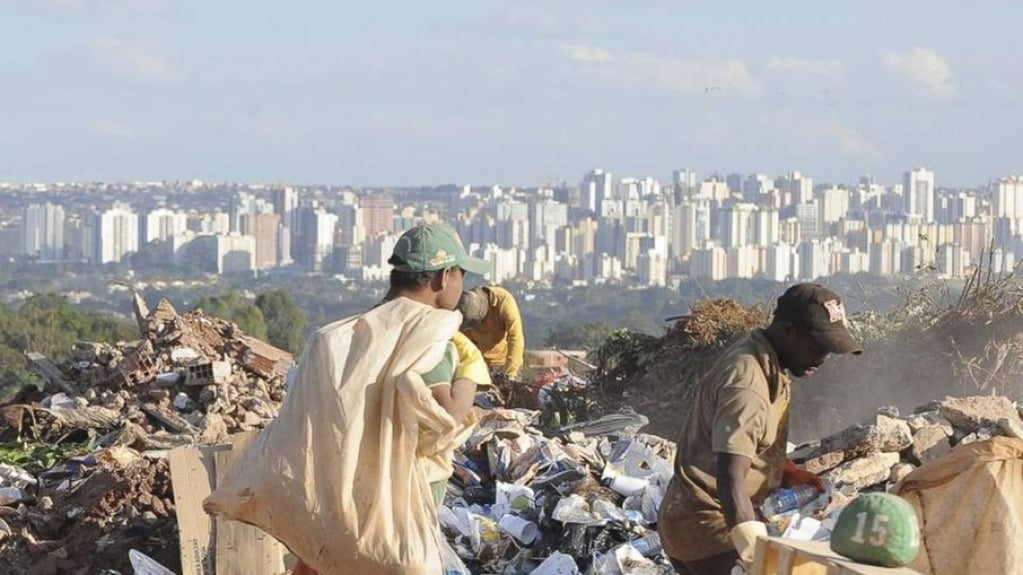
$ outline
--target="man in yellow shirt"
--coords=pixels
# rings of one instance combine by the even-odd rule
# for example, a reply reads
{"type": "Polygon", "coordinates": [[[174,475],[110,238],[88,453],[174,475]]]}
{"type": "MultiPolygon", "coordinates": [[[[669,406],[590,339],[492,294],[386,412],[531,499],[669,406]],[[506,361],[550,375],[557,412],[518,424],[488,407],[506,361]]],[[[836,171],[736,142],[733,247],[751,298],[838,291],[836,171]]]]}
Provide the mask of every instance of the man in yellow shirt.
{"type": "Polygon", "coordinates": [[[463,292],[458,308],[463,314],[462,332],[480,349],[487,364],[492,370],[501,371],[511,379],[517,379],[523,365],[525,348],[521,315],[514,297],[508,290],[497,286],[482,286],[463,292]]]}

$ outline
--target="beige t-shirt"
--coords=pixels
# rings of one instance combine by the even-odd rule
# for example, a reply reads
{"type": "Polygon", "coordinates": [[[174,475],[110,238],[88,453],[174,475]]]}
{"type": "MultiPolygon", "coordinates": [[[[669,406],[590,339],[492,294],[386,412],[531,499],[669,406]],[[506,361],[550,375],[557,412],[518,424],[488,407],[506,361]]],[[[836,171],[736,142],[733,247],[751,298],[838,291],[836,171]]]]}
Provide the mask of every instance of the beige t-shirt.
{"type": "Polygon", "coordinates": [[[730,347],[700,382],[695,398],[681,426],[673,477],[661,506],[658,528],[667,555],[683,561],[694,561],[711,557],[734,549],[717,492],[716,471],[718,453],[741,455],[751,459],[752,465],[746,481],[746,488],[756,506],[780,484],[786,453],[790,383],[788,375],[780,366],[776,353],[763,332],[758,330],[748,334],[730,347]]]}

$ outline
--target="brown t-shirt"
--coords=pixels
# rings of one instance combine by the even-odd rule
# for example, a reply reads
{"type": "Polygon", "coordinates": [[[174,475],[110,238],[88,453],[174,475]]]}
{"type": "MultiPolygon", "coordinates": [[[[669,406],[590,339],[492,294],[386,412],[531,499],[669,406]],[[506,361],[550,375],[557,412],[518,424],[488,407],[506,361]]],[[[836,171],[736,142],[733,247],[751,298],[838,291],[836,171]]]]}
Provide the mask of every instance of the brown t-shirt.
{"type": "Polygon", "coordinates": [[[758,330],[746,335],[727,350],[700,382],[693,403],[681,426],[673,475],[660,509],[658,528],[667,555],[682,561],[695,561],[734,550],[717,492],[716,469],[718,452],[748,457],[753,462],[746,481],[746,488],[756,506],[780,484],[786,453],[790,383],[788,375],[780,366],[776,353],[763,332],[758,330]]]}

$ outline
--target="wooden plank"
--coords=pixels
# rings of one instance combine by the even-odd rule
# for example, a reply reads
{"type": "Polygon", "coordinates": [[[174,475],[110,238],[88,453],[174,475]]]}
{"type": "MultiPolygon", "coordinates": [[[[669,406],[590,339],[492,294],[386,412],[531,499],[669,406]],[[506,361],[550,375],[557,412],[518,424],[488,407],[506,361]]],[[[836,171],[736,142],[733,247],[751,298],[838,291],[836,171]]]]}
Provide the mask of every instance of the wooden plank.
{"type": "Polygon", "coordinates": [[[770,553],[771,544],[769,539],[762,537],[758,537],[756,542],[755,549],[754,561],[752,569],[752,575],[761,575],[767,572],[767,559],[770,553]]]}
{"type": "Polygon", "coordinates": [[[827,542],[793,540],[771,537],[758,540],[752,575],[922,575],[911,568],[886,568],[858,563],[834,553],[827,542]],[[790,554],[793,559],[785,571],[783,567],[790,554]]]}
{"type": "Polygon", "coordinates": [[[793,568],[796,554],[794,550],[789,548],[782,547],[778,549],[778,562],[777,571],[779,575],[792,575],[793,568]]]}
{"type": "MultiPolygon", "coordinates": [[[[256,527],[242,523],[219,518],[215,519],[217,536],[216,549],[216,575],[277,575],[285,572],[284,559],[284,547],[275,539],[256,527]]],[[[237,444],[231,451],[220,451],[215,454],[215,464],[218,484],[230,467],[243,451],[241,444],[237,444]]]]}

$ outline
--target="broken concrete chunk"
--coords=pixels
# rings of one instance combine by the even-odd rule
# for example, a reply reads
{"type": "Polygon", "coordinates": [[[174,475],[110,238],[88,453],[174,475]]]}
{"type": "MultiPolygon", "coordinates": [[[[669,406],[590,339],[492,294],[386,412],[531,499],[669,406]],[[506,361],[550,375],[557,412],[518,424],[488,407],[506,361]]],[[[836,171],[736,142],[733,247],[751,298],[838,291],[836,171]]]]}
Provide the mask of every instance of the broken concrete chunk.
{"type": "Polygon", "coordinates": [[[913,458],[918,464],[923,464],[941,457],[945,455],[951,451],[951,445],[948,437],[943,429],[938,426],[925,427],[916,432],[913,438],[913,444],[910,451],[913,458]]]}
{"type": "Polygon", "coordinates": [[[857,491],[885,481],[891,476],[891,468],[900,461],[899,454],[892,452],[882,452],[849,461],[823,474],[822,478],[830,482],[837,487],[847,486],[857,491]]]}
{"type": "Polygon", "coordinates": [[[950,437],[953,433],[953,427],[950,422],[939,414],[937,410],[913,414],[905,420],[914,434],[922,428],[934,426],[938,426],[950,437]]]}
{"type": "Polygon", "coordinates": [[[871,425],[855,425],[826,438],[821,441],[821,453],[844,452],[846,459],[872,453],[883,452],[898,452],[912,444],[912,436],[909,426],[905,421],[879,414],[875,418],[875,423],[871,425]]]}
{"type": "Polygon", "coordinates": [[[968,432],[976,432],[981,426],[997,426],[999,420],[1005,418],[1015,421],[1020,421],[1019,415],[1016,408],[1008,398],[1003,396],[972,396],[960,398],[948,397],[939,403],[938,412],[954,426],[968,432]]]}
{"type": "Polygon", "coordinates": [[[840,451],[824,454],[808,460],[803,463],[803,467],[807,470],[815,474],[820,474],[836,467],[845,461],[845,453],[840,451]]]}
{"type": "Polygon", "coordinates": [[[798,446],[787,454],[787,457],[797,463],[801,463],[810,459],[817,457],[821,454],[819,441],[812,441],[798,446]]]}
{"type": "Polygon", "coordinates": [[[877,412],[878,414],[893,418],[900,418],[900,409],[896,406],[883,406],[878,408],[877,412]]]}
{"type": "Polygon", "coordinates": [[[148,405],[144,404],[140,406],[141,410],[153,418],[172,431],[180,433],[197,433],[197,430],[179,415],[165,408],[154,405],[148,405]]]}
{"type": "Polygon", "coordinates": [[[900,481],[916,469],[916,466],[909,463],[900,462],[892,467],[890,475],[888,482],[894,484],[900,481]]]}
{"type": "Polygon", "coordinates": [[[998,426],[1002,429],[1006,436],[1023,439],[1023,423],[1017,420],[1012,420],[1008,418],[1003,418],[998,421],[998,426]]]}

